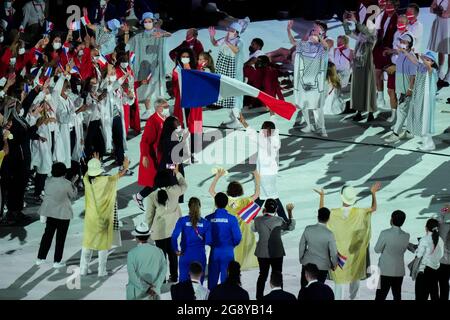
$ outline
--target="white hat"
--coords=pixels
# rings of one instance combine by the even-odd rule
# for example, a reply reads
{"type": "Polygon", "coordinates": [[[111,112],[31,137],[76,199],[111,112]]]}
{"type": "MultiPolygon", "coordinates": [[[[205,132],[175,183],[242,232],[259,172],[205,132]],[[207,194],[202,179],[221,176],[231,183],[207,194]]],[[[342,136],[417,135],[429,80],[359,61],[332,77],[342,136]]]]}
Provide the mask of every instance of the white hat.
{"type": "Polygon", "coordinates": [[[101,163],[98,159],[94,158],[88,162],[88,170],[87,172],[88,176],[96,177],[97,176],[101,175],[104,171],[104,169],[102,167],[101,163]]]}
{"type": "Polygon", "coordinates": [[[143,222],[142,222],[138,225],[137,225],[135,229],[131,234],[136,237],[142,237],[149,236],[151,232],[147,223],[143,222]]]}
{"type": "Polygon", "coordinates": [[[341,191],[341,198],[343,202],[344,203],[351,206],[352,205],[356,202],[356,199],[357,195],[356,191],[353,187],[349,186],[344,186],[341,191]]]}
{"type": "Polygon", "coordinates": [[[238,23],[238,22],[234,22],[230,24],[229,27],[230,28],[235,30],[240,34],[242,30],[242,28],[241,24],[238,23]]]}

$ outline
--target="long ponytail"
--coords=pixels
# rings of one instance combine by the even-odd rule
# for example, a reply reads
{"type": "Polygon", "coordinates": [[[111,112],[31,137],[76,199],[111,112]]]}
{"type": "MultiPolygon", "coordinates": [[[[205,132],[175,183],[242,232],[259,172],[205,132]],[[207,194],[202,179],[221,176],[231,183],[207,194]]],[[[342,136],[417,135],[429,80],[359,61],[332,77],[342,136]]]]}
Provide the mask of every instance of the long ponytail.
{"type": "Polygon", "coordinates": [[[201,218],[201,203],[199,199],[195,197],[191,197],[193,198],[190,198],[188,204],[190,221],[192,225],[192,227],[196,228],[201,218]]]}
{"type": "Polygon", "coordinates": [[[165,189],[160,189],[157,194],[157,201],[159,205],[165,206],[168,200],[168,195],[165,189]]]}
{"type": "Polygon", "coordinates": [[[435,249],[439,241],[439,222],[435,219],[429,219],[426,224],[426,227],[428,231],[432,233],[432,238],[434,246],[435,249]]]}

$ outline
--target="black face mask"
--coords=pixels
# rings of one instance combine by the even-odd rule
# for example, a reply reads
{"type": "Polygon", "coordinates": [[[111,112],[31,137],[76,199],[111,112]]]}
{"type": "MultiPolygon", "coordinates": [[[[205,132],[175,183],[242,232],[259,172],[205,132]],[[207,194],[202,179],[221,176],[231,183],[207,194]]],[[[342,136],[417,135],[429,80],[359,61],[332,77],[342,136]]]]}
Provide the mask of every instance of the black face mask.
{"type": "Polygon", "coordinates": [[[252,54],[258,50],[254,49],[251,45],[249,48],[249,52],[252,54]]]}

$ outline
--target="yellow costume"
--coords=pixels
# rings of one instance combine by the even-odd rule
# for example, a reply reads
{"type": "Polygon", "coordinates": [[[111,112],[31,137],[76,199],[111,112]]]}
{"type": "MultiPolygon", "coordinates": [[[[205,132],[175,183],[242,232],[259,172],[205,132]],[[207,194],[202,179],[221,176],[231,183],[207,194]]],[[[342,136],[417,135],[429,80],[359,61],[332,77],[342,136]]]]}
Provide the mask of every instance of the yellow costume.
{"type": "Polygon", "coordinates": [[[2,150],[0,150],[0,169],[2,164],[2,163],[5,156],[5,152],[2,150]]]}
{"type": "Polygon", "coordinates": [[[239,198],[229,197],[229,201],[228,205],[226,209],[229,213],[237,217],[242,235],[242,239],[239,245],[234,249],[235,260],[241,264],[241,270],[246,270],[258,267],[258,262],[256,257],[254,253],[256,249],[256,243],[255,234],[251,230],[251,225],[246,223],[238,216],[238,212],[241,210],[254,200],[250,197],[243,197],[239,198]]]}
{"type": "Polygon", "coordinates": [[[85,192],[85,212],[83,242],[83,247],[87,249],[96,250],[106,250],[111,249],[114,238],[113,234],[114,214],[114,206],[116,201],[117,191],[117,185],[119,178],[119,174],[112,176],[97,176],[90,184],[87,174],[84,178],[85,192]]]}
{"type": "Polygon", "coordinates": [[[331,210],[330,218],[327,225],[329,229],[333,232],[336,239],[337,248],[339,253],[347,258],[347,259],[342,269],[338,266],[336,270],[331,272],[331,278],[338,284],[345,284],[366,278],[367,273],[368,250],[371,233],[371,208],[351,208],[348,217],[345,217],[343,208],[331,210]]]}

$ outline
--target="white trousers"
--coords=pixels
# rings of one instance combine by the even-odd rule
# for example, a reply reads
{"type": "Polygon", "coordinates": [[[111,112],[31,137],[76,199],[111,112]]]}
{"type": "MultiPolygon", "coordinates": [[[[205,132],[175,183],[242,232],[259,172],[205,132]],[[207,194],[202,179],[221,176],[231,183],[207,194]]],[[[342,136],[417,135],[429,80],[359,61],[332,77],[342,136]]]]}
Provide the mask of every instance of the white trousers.
{"type": "Polygon", "coordinates": [[[321,133],[325,134],[326,132],[323,108],[317,108],[315,109],[306,109],[302,112],[304,112],[304,116],[307,124],[307,127],[313,131],[321,131],[321,133]],[[310,121],[312,117],[314,122],[310,121]]]}
{"type": "MultiPolygon", "coordinates": [[[[93,251],[93,250],[85,248],[82,248],[80,263],[80,274],[83,275],[87,275],[89,271],[89,265],[92,257],[93,251]]],[[[98,252],[98,259],[99,263],[98,270],[98,275],[99,277],[107,275],[106,266],[108,254],[108,250],[101,250],[99,251],[98,252]]]]}
{"type": "Polygon", "coordinates": [[[404,102],[398,106],[396,113],[397,117],[396,124],[395,122],[394,128],[394,132],[399,135],[404,125],[408,115],[410,109],[410,105],[411,97],[406,97],[404,102]]]}
{"type": "MultiPolygon", "coordinates": [[[[355,299],[357,294],[359,290],[360,285],[360,281],[358,279],[357,281],[351,282],[349,285],[349,289],[350,299],[353,300],[355,299]]],[[[344,287],[346,287],[346,284],[335,284],[334,290],[335,300],[343,300],[343,295],[344,287]]]]}

